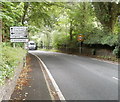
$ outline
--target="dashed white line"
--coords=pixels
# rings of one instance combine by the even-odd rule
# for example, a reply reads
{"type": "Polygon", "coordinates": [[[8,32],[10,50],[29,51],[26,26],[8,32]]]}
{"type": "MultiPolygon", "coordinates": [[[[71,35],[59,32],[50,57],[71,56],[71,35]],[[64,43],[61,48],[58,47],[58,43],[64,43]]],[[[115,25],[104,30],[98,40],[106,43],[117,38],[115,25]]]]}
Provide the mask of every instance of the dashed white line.
{"type": "Polygon", "coordinates": [[[118,80],[120,80],[116,77],[112,77],[113,79],[118,80]]]}

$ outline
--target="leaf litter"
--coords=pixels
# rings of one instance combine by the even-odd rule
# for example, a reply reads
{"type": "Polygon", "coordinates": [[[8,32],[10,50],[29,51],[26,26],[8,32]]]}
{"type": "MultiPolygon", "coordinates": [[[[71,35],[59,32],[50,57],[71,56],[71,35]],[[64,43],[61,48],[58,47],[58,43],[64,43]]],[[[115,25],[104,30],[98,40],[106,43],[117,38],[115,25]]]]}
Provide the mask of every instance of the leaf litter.
{"type": "Polygon", "coordinates": [[[25,97],[27,97],[28,93],[26,93],[28,92],[24,93],[24,98],[22,97],[23,95],[22,96],[21,92],[25,86],[31,87],[29,84],[30,79],[29,72],[32,72],[32,69],[31,69],[29,64],[31,63],[29,63],[31,59],[29,59],[31,58],[27,56],[26,61],[26,66],[24,66],[21,72],[17,81],[17,83],[15,89],[15,93],[17,93],[17,97],[15,94],[16,97],[14,97],[13,96],[12,101],[19,100],[25,100],[25,97]]]}

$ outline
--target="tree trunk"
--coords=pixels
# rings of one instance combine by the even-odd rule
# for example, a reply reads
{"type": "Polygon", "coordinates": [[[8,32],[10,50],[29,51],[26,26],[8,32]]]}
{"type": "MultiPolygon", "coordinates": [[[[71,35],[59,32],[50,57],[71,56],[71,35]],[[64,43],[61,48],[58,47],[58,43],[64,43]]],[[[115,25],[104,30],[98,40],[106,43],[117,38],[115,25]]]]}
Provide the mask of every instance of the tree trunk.
{"type": "Polygon", "coordinates": [[[22,25],[24,25],[25,17],[27,13],[27,10],[29,6],[29,3],[28,2],[24,2],[24,13],[22,19],[22,25]]]}
{"type": "Polygon", "coordinates": [[[69,32],[70,36],[70,41],[74,40],[73,39],[72,31],[73,31],[72,25],[72,21],[70,21],[70,34],[69,32]]]}

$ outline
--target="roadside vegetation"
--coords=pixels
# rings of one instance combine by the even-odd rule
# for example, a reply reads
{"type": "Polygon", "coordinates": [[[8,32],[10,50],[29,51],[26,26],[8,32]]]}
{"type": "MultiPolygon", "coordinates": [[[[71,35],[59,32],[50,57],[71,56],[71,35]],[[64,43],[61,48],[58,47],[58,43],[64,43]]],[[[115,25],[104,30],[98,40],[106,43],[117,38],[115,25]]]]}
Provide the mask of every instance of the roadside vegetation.
{"type": "Polygon", "coordinates": [[[1,49],[0,50],[1,55],[0,58],[0,85],[4,84],[5,80],[8,79],[12,78],[14,75],[15,68],[19,68],[17,67],[21,64],[19,63],[23,63],[23,57],[24,59],[26,55],[26,51],[19,47],[14,48],[9,46],[4,43],[5,44],[0,44],[1,49]]]}

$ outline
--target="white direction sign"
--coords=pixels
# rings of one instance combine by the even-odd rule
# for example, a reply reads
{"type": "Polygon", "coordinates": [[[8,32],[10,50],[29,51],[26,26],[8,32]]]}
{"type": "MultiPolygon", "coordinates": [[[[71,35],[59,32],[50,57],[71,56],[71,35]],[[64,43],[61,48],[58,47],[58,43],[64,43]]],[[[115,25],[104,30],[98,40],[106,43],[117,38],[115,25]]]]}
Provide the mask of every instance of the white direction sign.
{"type": "Polygon", "coordinates": [[[28,39],[12,39],[9,41],[14,42],[28,42],[28,39]]]}
{"type": "Polygon", "coordinates": [[[22,38],[20,39],[24,38],[27,38],[28,36],[28,27],[10,27],[10,38],[13,38],[11,39],[16,38],[22,38]]]}

